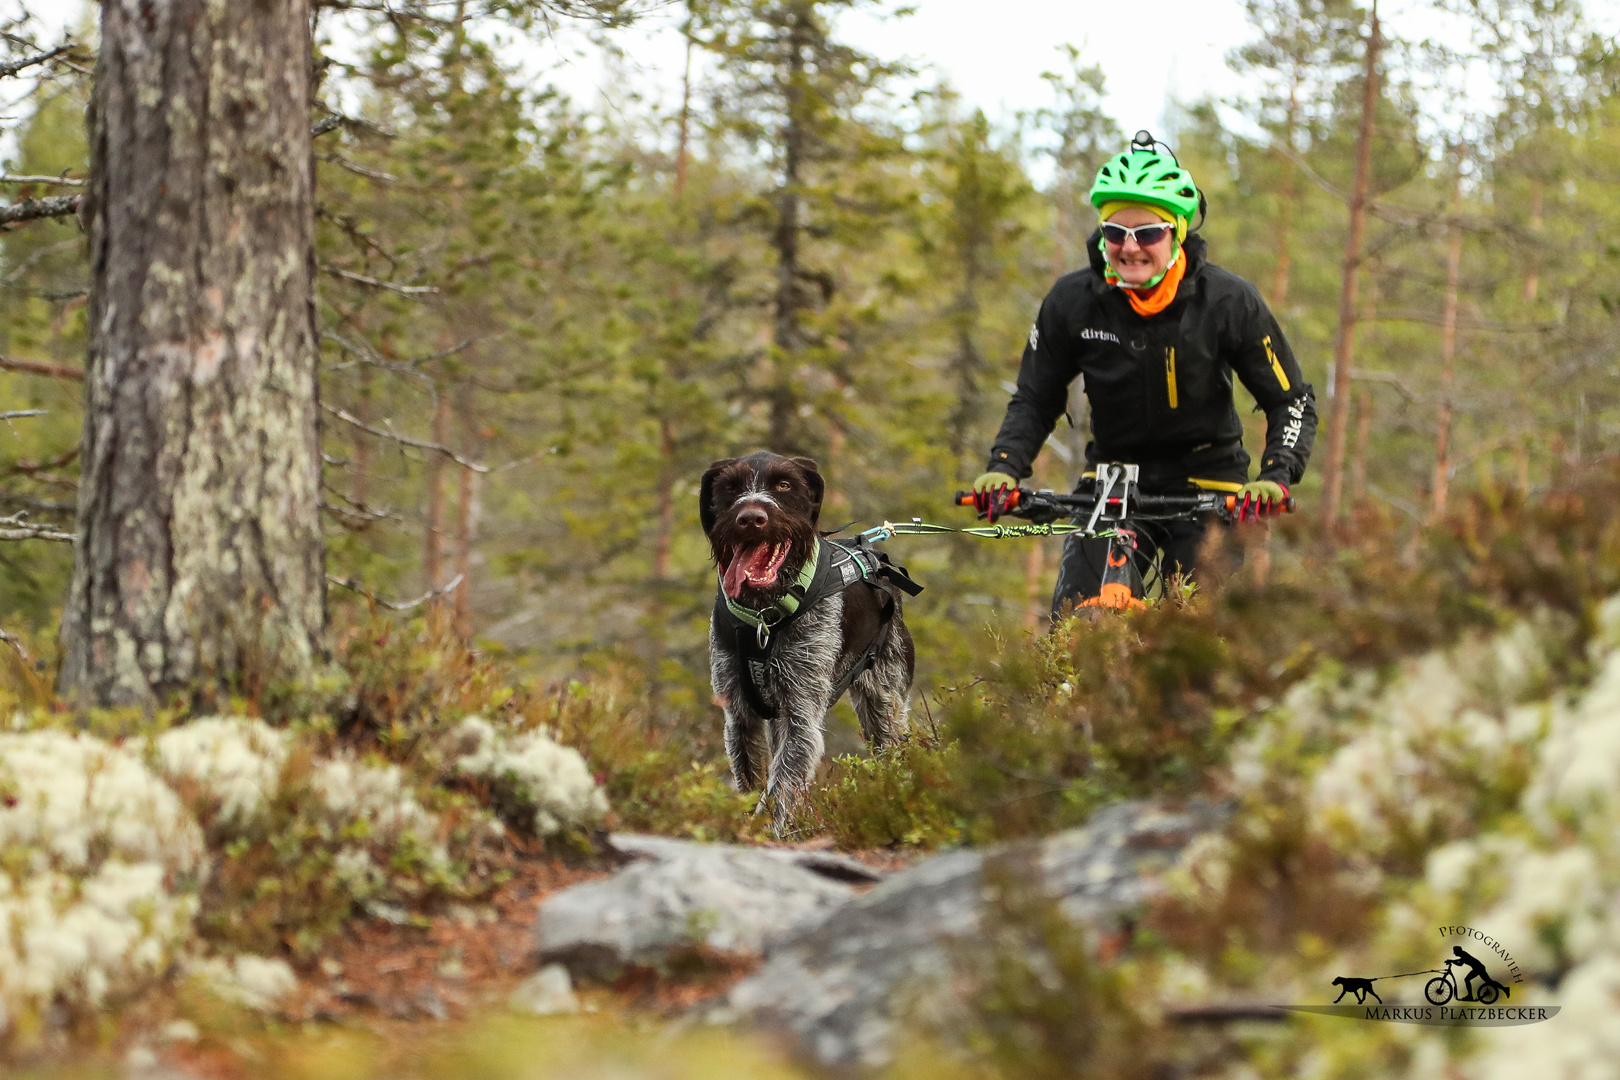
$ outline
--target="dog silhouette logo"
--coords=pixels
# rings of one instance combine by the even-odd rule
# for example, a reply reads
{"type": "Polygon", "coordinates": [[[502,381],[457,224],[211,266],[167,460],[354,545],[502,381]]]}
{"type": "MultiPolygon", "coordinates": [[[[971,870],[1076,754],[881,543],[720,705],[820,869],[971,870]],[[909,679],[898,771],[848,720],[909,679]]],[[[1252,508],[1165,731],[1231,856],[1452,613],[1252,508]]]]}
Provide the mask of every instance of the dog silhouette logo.
{"type": "Polygon", "coordinates": [[[1339,997],[1334,999],[1335,1004],[1342,1000],[1345,994],[1355,993],[1357,1004],[1365,1004],[1366,997],[1371,996],[1382,1005],[1383,999],[1378,996],[1372,985],[1375,979],[1339,976],[1333,979],[1333,984],[1342,987],[1339,997]]]}

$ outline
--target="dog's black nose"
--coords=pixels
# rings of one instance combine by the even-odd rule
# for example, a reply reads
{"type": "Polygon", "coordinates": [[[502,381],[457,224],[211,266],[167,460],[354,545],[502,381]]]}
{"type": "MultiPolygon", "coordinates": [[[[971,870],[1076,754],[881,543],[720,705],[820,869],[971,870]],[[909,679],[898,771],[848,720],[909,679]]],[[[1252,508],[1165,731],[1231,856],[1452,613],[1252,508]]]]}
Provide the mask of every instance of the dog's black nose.
{"type": "Polygon", "coordinates": [[[764,510],[756,506],[750,506],[740,511],[737,518],[737,525],[742,528],[763,529],[768,523],[768,516],[764,510]]]}

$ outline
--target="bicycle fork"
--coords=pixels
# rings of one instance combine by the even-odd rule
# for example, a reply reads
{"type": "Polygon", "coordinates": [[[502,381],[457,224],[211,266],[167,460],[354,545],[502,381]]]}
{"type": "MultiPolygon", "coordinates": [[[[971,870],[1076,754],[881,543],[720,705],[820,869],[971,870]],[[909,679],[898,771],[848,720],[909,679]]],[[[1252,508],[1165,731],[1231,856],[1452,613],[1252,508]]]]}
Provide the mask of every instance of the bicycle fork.
{"type": "Polygon", "coordinates": [[[1100,607],[1116,609],[1144,609],[1147,605],[1141,597],[1144,590],[1144,583],[1136,565],[1137,535],[1135,530],[1122,528],[1113,531],[1110,537],[1099,595],[1082,601],[1080,607],[1100,607]]]}

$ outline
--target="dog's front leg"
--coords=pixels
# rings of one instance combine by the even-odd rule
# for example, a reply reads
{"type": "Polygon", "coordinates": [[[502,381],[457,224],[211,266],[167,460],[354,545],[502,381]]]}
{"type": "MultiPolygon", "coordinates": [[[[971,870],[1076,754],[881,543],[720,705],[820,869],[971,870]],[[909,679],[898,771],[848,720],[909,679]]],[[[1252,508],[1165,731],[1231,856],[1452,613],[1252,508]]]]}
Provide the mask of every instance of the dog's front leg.
{"type": "Polygon", "coordinates": [[[772,762],[762,804],[772,804],[774,830],[781,837],[791,824],[796,809],[805,796],[824,751],[824,726],[841,639],[842,602],[836,594],[817,606],[796,625],[791,638],[781,642],[770,668],[780,715],[771,722],[772,762]]]}
{"type": "Polygon", "coordinates": [[[759,790],[765,785],[769,748],[766,726],[759,718],[752,716],[746,708],[729,705],[725,708],[724,743],[731,765],[734,789],[740,792],[759,790]]]}
{"type": "Polygon", "coordinates": [[[830,692],[831,682],[827,680],[818,697],[812,702],[797,698],[771,723],[774,752],[761,806],[770,805],[773,810],[773,827],[778,839],[788,831],[798,806],[807,795],[814,772],[824,753],[824,709],[816,708],[830,692]]]}
{"type": "Polygon", "coordinates": [[[770,756],[767,730],[763,721],[748,708],[740,683],[739,657],[711,626],[710,646],[711,686],[724,712],[724,744],[731,766],[733,788],[741,792],[759,790],[765,785],[766,769],[770,756]]]}

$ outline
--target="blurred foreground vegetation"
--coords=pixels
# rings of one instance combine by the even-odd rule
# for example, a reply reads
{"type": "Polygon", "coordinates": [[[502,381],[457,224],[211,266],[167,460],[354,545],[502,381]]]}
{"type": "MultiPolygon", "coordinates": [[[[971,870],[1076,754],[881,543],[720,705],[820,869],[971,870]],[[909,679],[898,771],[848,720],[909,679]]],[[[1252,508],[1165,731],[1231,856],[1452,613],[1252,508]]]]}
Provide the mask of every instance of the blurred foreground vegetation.
{"type": "MultiPolygon", "coordinates": [[[[1214,1028],[1178,1022],[1175,1010],[1216,1002],[1316,1002],[1335,973],[1409,971],[1435,962],[1434,927],[1460,922],[1499,928],[1528,975],[1512,1003],[1559,1001],[1560,987],[1590,987],[1610,962],[1603,920],[1620,878],[1607,827],[1620,767],[1620,610],[1604,601],[1620,592],[1620,462],[1565,475],[1548,495],[1528,502],[1516,490],[1481,491],[1411,547],[1399,527],[1367,514],[1346,544],[1328,544],[1303,529],[1278,529],[1262,583],[1253,563],[1230,582],[1145,612],[1076,622],[1038,639],[1005,628],[983,640],[984,660],[954,687],[931,686],[911,741],[878,757],[845,756],[829,764],[801,827],[847,848],[916,848],[1016,840],[1082,824],[1097,806],[1127,798],[1205,796],[1236,807],[1232,826],[1194,851],[1126,940],[1092,938],[1044,898],[1037,873],[991,871],[986,940],[961,956],[962,976],[980,985],[975,1014],[942,1030],[921,1016],[893,1075],[1156,1076],[1164,1066],[1215,1077],[1243,1064],[1263,1076],[1364,1076],[1419,1076],[1443,1060],[1477,1077],[1535,1046],[1538,1028],[1481,1034],[1315,1019],[1214,1028]],[[1570,788],[1577,760],[1598,786],[1570,788]],[[1560,866],[1564,891],[1542,886],[1560,866]]],[[[515,729],[544,728],[583,753],[612,803],[611,827],[714,839],[756,839],[763,825],[724,784],[714,716],[656,704],[634,665],[608,665],[584,678],[547,684],[464,650],[445,626],[353,613],[342,636],[347,677],[320,712],[279,718],[316,746],[361,752],[406,768],[425,807],[494,806],[491,790],[450,783],[427,751],[437,733],[476,713],[515,729]]],[[[583,1020],[387,1026],[378,1031],[264,1021],[194,993],[178,1006],[203,1034],[194,1051],[252,1063],[254,1075],[384,1076],[721,1075],[736,1062],[760,1075],[798,1075],[764,1043],[670,1027],[658,1012],[628,1012],[609,990],[585,991],[604,1015],[583,1020]]],[[[218,948],[250,947],[298,957],[364,910],[363,898],[323,880],[320,837],[272,833],[216,852],[231,920],[210,922],[207,896],[198,928],[218,948]],[[248,899],[265,876],[301,884],[248,899]]],[[[515,833],[450,879],[389,895],[419,913],[479,897],[513,856],[589,860],[589,833],[558,836],[538,848],[515,833]]],[[[64,723],[24,666],[10,658],[0,706],[28,726],[64,723]]],[[[1601,999],[1564,999],[1570,1036],[1615,1019],[1601,999]]],[[[127,742],[149,721],[110,713],[89,718],[91,728],[127,742]]],[[[122,1054],[130,1038],[106,1020],[80,1033],[122,1054]]],[[[127,1003],[124,1024],[155,1006],[127,1003]]]]}

